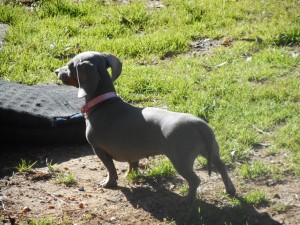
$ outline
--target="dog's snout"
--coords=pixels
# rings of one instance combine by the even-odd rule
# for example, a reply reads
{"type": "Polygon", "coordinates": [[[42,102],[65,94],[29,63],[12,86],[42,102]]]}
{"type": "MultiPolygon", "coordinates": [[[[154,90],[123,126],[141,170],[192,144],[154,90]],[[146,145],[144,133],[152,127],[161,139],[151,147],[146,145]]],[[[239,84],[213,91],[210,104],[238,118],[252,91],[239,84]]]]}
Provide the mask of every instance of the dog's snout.
{"type": "Polygon", "coordinates": [[[62,67],[57,69],[56,68],[55,73],[58,79],[63,80],[61,79],[66,79],[68,76],[70,71],[69,70],[67,67],[62,67]]]}

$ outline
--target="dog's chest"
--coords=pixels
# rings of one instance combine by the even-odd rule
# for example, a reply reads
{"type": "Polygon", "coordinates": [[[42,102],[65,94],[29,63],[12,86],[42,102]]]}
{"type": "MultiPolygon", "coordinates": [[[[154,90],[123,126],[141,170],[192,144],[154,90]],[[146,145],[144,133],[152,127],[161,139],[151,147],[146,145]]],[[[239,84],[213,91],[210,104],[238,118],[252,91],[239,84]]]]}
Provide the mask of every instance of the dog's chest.
{"type": "Polygon", "coordinates": [[[99,121],[92,121],[88,119],[86,119],[86,137],[88,141],[91,145],[93,145],[97,143],[103,143],[106,138],[107,132],[108,132],[106,127],[107,125],[98,120],[99,121]]]}

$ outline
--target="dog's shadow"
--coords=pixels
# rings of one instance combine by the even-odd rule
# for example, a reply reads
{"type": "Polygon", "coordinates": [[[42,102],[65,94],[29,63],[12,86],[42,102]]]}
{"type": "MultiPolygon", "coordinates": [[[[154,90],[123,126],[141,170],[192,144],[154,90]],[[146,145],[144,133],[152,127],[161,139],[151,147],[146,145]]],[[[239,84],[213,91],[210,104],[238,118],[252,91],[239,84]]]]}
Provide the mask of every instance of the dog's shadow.
{"type": "Polygon", "coordinates": [[[251,225],[256,225],[260,224],[269,225],[279,225],[280,223],[274,220],[266,213],[261,213],[252,206],[246,203],[241,195],[234,197],[241,203],[236,206],[229,205],[227,206],[218,206],[218,203],[208,203],[198,198],[193,203],[184,203],[183,197],[173,192],[166,189],[161,185],[152,181],[147,187],[136,187],[132,188],[124,187],[120,187],[120,189],[134,208],[141,208],[151,214],[155,218],[161,221],[171,221],[171,224],[182,225],[217,225],[221,224],[242,225],[246,224],[251,225]]]}

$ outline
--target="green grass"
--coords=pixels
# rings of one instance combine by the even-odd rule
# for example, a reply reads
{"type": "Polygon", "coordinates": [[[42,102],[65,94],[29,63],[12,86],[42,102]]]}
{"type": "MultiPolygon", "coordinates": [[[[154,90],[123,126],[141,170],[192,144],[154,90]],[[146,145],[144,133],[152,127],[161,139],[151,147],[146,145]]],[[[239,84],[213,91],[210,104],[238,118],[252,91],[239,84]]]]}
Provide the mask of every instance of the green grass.
{"type": "Polygon", "coordinates": [[[18,171],[19,172],[26,172],[31,171],[33,167],[37,162],[37,161],[33,163],[29,162],[31,161],[27,162],[25,161],[27,160],[21,159],[21,163],[19,164],[18,165],[16,168],[18,171]]]}
{"type": "Polygon", "coordinates": [[[163,159],[163,160],[157,162],[151,167],[146,175],[147,178],[156,178],[160,179],[163,178],[170,179],[175,177],[176,171],[173,166],[171,162],[167,159],[163,159]]]}
{"type": "Polygon", "coordinates": [[[120,58],[123,63],[123,74],[116,82],[117,91],[123,99],[137,106],[152,106],[165,108],[175,111],[191,113],[207,120],[213,128],[220,145],[221,157],[226,163],[236,166],[241,163],[242,177],[260,176],[266,172],[261,168],[256,172],[247,165],[257,143],[271,143],[268,154],[289,154],[284,160],[296,175],[300,175],[300,125],[299,89],[300,57],[293,56],[292,51],[299,46],[300,32],[299,3],[295,0],[287,0],[279,3],[275,0],[265,1],[242,1],[207,0],[201,1],[167,0],[161,1],[165,7],[160,9],[148,8],[148,1],[133,1],[129,4],[123,4],[93,0],[80,1],[62,0],[38,1],[30,8],[21,5],[15,1],[7,1],[0,3],[0,23],[8,23],[10,27],[5,38],[5,45],[0,51],[0,79],[32,85],[45,82],[58,83],[54,71],[66,63],[71,55],[88,50],[111,52],[120,58]],[[204,54],[192,54],[190,42],[204,38],[210,38],[220,42],[225,37],[233,38],[233,43],[230,47],[219,46],[204,54]],[[256,42],[258,36],[263,42],[256,42]],[[261,134],[258,130],[267,131],[261,134]]]}
{"type": "Polygon", "coordinates": [[[250,193],[248,193],[245,197],[245,201],[249,204],[256,206],[260,206],[268,203],[269,201],[269,199],[266,192],[261,190],[255,190],[250,193]]]}
{"type": "Polygon", "coordinates": [[[58,173],[56,178],[55,179],[56,183],[61,184],[63,184],[67,186],[72,186],[70,185],[76,184],[76,177],[75,173],[71,172],[65,173],[61,172],[59,173],[58,173]]]}
{"type": "Polygon", "coordinates": [[[284,203],[280,202],[278,203],[272,207],[276,212],[281,213],[285,213],[287,211],[287,207],[284,203]]]}
{"type": "Polygon", "coordinates": [[[151,163],[151,166],[142,174],[138,171],[131,171],[127,176],[128,179],[135,182],[140,182],[145,180],[146,179],[170,179],[174,178],[176,174],[176,170],[174,168],[172,164],[167,158],[163,157],[162,159],[154,161],[154,159],[151,163]]]}
{"type": "Polygon", "coordinates": [[[49,173],[54,174],[56,174],[60,172],[60,171],[57,166],[57,164],[53,164],[51,159],[49,163],[47,157],[46,159],[46,163],[49,173]]]}
{"type": "Polygon", "coordinates": [[[59,224],[55,222],[51,219],[40,219],[38,220],[34,220],[28,221],[23,224],[27,225],[54,225],[59,224]]]}
{"type": "Polygon", "coordinates": [[[139,171],[133,170],[129,172],[126,177],[128,180],[135,183],[142,182],[145,180],[141,173],[139,171]]]}
{"type": "Polygon", "coordinates": [[[35,219],[31,218],[27,218],[26,221],[20,221],[20,224],[29,225],[70,225],[75,223],[70,221],[69,222],[68,217],[67,219],[65,215],[58,218],[50,217],[49,219],[48,217],[42,218],[37,218],[35,219]]]}
{"type": "Polygon", "coordinates": [[[270,173],[271,171],[271,170],[268,165],[265,164],[257,161],[252,162],[254,163],[247,164],[243,164],[239,172],[239,174],[243,177],[247,179],[251,179],[264,177],[270,173]]]}
{"type": "Polygon", "coordinates": [[[247,179],[258,180],[258,181],[266,179],[270,179],[274,182],[280,182],[284,180],[284,174],[288,172],[291,168],[288,166],[284,168],[282,168],[276,165],[269,164],[255,160],[251,162],[243,164],[241,167],[238,171],[239,175],[245,179],[247,179]]]}
{"type": "Polygon", "coordinates": [[[196,161],[196,165],[198,165],[200,167],[205,167],[207,164],[207,160],[203,157],[199,156],[198,158],[197,156],[195,163],[196,161]]]}

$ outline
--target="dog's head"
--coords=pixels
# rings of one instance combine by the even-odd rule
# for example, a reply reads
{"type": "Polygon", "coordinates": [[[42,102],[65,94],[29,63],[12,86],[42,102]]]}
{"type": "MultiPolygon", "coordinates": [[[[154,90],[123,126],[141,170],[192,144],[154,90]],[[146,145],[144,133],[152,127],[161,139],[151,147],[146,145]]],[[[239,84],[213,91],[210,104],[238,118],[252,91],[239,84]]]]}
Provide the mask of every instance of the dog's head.
{"type": "Polygon", "coordinates": [[[79,88],[78,94],[78,98],[82,98],[89,94],[94,92],[99,82],[101,82],[101,79],[105,77],[109,77],[108,73],[107,68],[111,67],[112,72],[112,76],[111,78],[113,83],[120,75],[122,70],[122,65],[119,59],[112,54],[95,52],[84,52],[77,55],[67,63],[67,66],[61,67],[55,71],[58,77],[64,84],[74,86],[79,88]]]}

